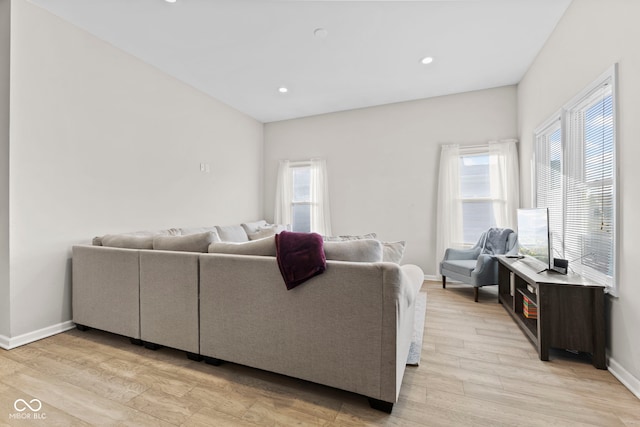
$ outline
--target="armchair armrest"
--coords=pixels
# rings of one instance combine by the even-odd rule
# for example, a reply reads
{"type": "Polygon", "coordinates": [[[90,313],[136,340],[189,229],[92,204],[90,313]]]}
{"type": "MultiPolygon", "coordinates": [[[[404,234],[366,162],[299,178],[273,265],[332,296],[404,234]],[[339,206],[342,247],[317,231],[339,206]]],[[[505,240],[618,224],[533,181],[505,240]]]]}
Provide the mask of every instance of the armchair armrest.
{"type": "Polygon", "coordinates": [[[484,271],[489,269],[495,261],[494,255],[484,254],[478,255],[476,266],[473,273],[481,275],[485,272],[484,271]]]}
{"type": "Polygon", "coordinates": [[[449,248],[445,250],[444,260],[472,260],[477,259],[481,251],[481,247],[476,247],[469,249],[461,249],[449,248]]]}

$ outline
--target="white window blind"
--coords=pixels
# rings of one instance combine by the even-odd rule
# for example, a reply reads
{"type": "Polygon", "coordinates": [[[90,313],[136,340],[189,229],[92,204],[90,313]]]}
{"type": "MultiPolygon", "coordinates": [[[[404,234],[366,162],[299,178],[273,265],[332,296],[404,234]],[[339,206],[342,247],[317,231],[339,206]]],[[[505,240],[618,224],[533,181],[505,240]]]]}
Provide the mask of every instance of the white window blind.
{"type": "Polygon", "coordinates": [[[612,79],[608,78],[567,109],[566,115],[567,125],[566,169],[567,183],[565,245],[566,256],[571,259],[578,259],[577,272],[595,281],[611,285],[614,274],[615,215],[614,178],[615,163],[614,118],[612,79]]]}
{"type": "Polygon", "coordinates": [[[536,206],[550,208],[550,228],[553,235],[554,256],[568,259],[572,270],[595,282],[610,286],[610,292],[615,294],[616,248],[616,196],[615,66],[589,86],[535,132],[535,187],[536,206]]]}
{"type": "Polygon", "coordinates": [[[564,258],[563,232],[564,214],[563,177],[562,134],[560,114],[536,131],[535,140],[535,157],[536,207],[543,208],[548,208],[549,216],[549,225],[552,238],[553,255],[560,258],[564,258]]]}

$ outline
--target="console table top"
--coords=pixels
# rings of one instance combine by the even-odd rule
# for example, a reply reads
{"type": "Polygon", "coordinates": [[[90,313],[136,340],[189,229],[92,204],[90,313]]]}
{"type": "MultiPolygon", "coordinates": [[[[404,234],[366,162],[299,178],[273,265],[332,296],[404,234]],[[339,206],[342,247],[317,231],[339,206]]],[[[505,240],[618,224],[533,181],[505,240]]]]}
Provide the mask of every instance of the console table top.
{"type": "Polygon", "coordinates": [[[551,271],[547,271],[539,272],[536,268],[529,264],[526,258],[510,258],[504,255],[496,255],[498,261],[506,266],[528,282],[532,284],[544,283],[549,284],[575,286],[598,287],[604,288],[605,285],[595,283],[575,273],[569,272],[565,275],[551,271]]]}

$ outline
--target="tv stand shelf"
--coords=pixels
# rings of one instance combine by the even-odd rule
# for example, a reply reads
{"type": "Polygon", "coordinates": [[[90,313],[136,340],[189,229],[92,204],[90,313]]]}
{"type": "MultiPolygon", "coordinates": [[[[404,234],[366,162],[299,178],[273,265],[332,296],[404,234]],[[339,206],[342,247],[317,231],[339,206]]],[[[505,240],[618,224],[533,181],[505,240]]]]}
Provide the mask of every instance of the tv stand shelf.
{"type": "Polygon", "coordinates": [[[606,369],[605,352],[604,299],[604,286],[591,283],[576,274],[561,275],[553,272],[537,272],[535,268],[529,265],[526,259],[509,258],[505,256],[497,256],[499,268],[498,281],[499,290],[498,300],[537,349],[540,360],[549,360],[549,349],[554,348],[590,353],[595,367],[599,369],[606,369]],[[531,305],[537,309],[537,318],[527,318],[524,314],[523,300],[526,295],[531,305]]]}

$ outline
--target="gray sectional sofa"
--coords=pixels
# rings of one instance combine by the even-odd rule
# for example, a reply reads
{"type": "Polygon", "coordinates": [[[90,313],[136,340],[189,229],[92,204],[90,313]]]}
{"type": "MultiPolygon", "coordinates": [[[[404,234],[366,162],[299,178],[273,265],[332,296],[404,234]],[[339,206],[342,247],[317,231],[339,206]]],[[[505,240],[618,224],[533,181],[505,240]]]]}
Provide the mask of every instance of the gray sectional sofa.
{"type": "Polygon", "coordinates": [[[357,393],[368,397],[372,407],[390,412],[399,395],[412,336],[416,297],[425,276],[419,267],[384,261],[388,256],[397,260],[397,245],[386,245],[374,239],[325,242],[326,272],[291,290],[287,290],[277,264],[274,233],[279,229],[261,222],[208,229],[173,229],[155,233],[135,233],[94,239],[94,245],[73,246],[73,320],[80,329],[94,328],[130,337],[132,342],[152,348],[163,346],[184,350],[191,359],[204,358],[208,363],[233,362],[357,393]]]}

